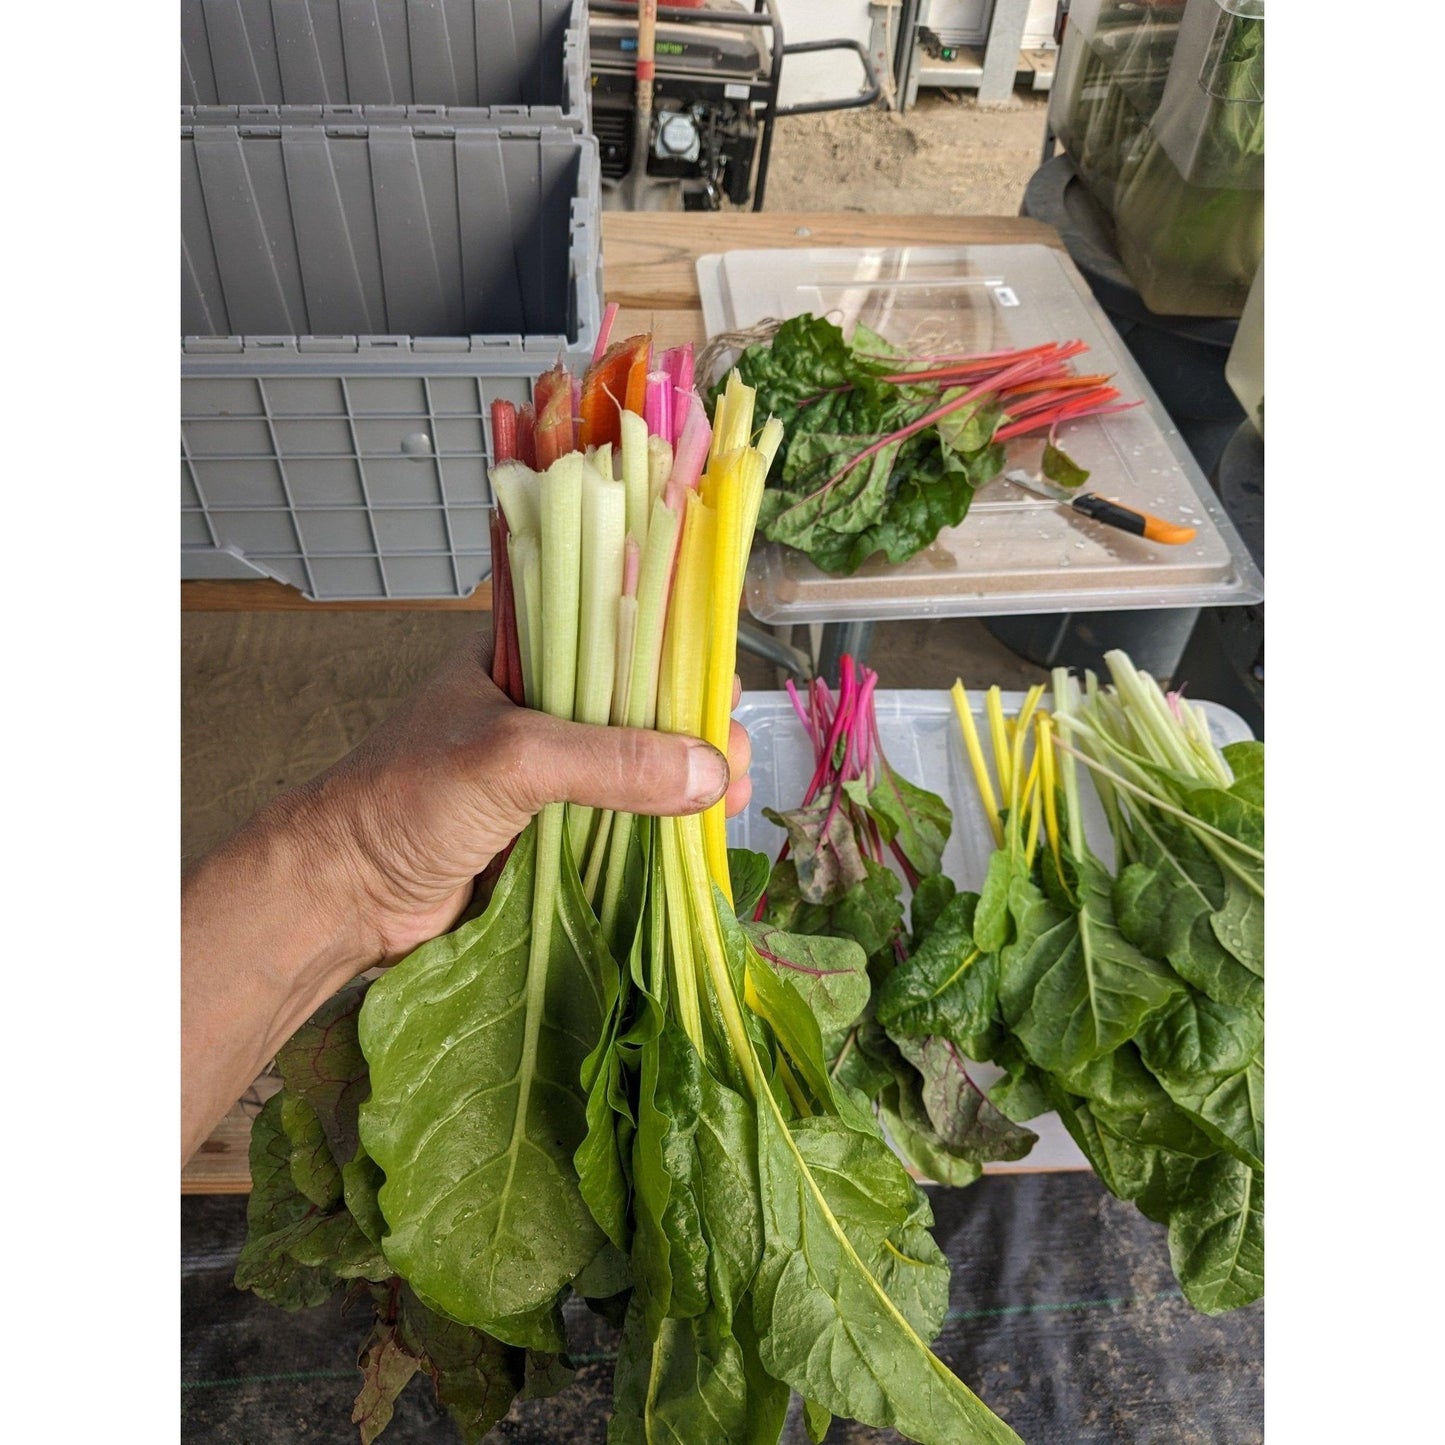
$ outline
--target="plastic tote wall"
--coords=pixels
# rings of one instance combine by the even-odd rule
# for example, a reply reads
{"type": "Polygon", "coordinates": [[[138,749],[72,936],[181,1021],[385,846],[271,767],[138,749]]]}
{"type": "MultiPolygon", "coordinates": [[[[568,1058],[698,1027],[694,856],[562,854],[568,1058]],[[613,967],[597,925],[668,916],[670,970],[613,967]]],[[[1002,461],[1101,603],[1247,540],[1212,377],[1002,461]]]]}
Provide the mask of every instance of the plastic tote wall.
{"type": "Polygon", "coordinates": [[[586,0],[181,0],[181,102],[183,106],[384,106],[478,108],[537,124],[590,129],[590,86],[586,0]]]}
{"type": "Polygon", "coordinates": [[[563,355],[575,366],[590,358],[600,323],[601,274],[598,152],[594,138],[566,129],[396,125],[182,126],[182,577],[271,575],[318,599],[465,597],[490,571],[488,524],[489,407],[495,397],[529,400],[533,378],[563,355]]]}

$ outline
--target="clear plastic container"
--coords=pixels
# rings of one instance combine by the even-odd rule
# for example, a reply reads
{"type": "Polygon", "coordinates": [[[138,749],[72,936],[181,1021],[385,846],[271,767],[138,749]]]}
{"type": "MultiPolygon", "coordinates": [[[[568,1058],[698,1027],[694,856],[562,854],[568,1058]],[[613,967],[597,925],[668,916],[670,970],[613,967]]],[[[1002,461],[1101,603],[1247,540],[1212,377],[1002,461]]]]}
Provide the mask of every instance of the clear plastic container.
{"type": "MultiPolygon", "coordinates": [[[[909,351],[942,353],[999,350],[1078,338],[1089,348],[1079,359],[1087,370],[1110,373],[1123,398],[1143,404],[1114,415],[1082,419],[1060,427],[1059,443],[1090,473],[1088,490],[1196,528],[1195,540],[1181,546],[1162,546],[1089,522],[1070,509],[1032,495],[999,476],[979,490],[960,525],[943,529],[931,545],[901,565],[876,556],[851,576],[830,576],[793,548],[758,541],[749,566],[745,598],[751,614],[764,623],[810,623],[1148,608],[1182,608],[1259,601],[1263,581],[1205,477],[1074,263],[1061,248],[1033,245],[744,251],[700,258],[698,274],[706,331],[712,336],[807,312],[831,316],[849,336],[860,321],[909,351]]],[[[1040,443],[1021,439],[1011,447],[1009,466],[1037,466],[1040,443]]]]}

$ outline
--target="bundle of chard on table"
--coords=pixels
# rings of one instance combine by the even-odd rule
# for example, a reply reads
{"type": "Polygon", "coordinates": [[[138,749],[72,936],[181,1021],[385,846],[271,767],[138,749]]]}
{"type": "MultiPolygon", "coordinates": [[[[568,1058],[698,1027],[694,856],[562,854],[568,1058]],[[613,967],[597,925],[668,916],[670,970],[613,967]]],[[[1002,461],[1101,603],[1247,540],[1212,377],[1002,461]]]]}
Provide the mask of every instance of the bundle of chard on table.
{"type": "MultiPolygon", "coordinates": [[[[519,1398],[558,1391],[570,1378],[564,1304],[579,1299],[620,1326],[610,1441],[777,1442],[795,1390],[817,1441],[834,1413],[940,1445],[1018,1440],[928,1348],[948,1308],[949,1266],[929,1232],[930,1204],[882,1136],[874,1113],[831,1074],[818,1022],[797,982],[811,968],[861,969],[856,943],[806,939],[738,920],[721,804],[699,817],[651,819],[552,805],[516,840],[482,911],[369,984],[349,988],[305,1026],[278,1060],[284,1085],[255,1123],[249,1233],[236,1282],[291,1308],[343,1291],[373,1306],[354,1418],[364,1443],[381,1433],[407,1380],[424,1371],[467,1442],[481,1439],[519,1398]]],[[[538,380],[531,410],[496,409],[496,675],[517,700],[561,717],[687,732],[726,748],[742,578],[768,467],[783,437],[776,419],[756,426],[753,391],[734,376],[721,391],[710,423],[692,385],[686,348],[655,355],[647,336],[603,348],[580,380],[557,368],[538,380]]]]}
{"type": "Polygon", "coordinates": [[[830,937],[855,940],[866,959],[866,968],[847,973],[818,969],[794,980],[813,1002],[832,1078],[874,1111],[898,1151],[920,1175],[942,1183],[962,1186],[977,1178],[986,1162],[1021,1159],[1037,1140],[1034,1132],[1004,1116],[972,1076],[967,1058],[944,1018],[909,1017],[906,1029],[887,1028],[877,1015],[876,998],[894,974],[918,953],[920,967],[952,944],[950,930],[937,924],[956,888],[941,870],[953,819],[946,801],[898,774],[884,754],[876,713],[877,673],[844,654],[836,693],[820,677],[810,681],[806,704],[791,681],[787,692],[813,747],[815,767],[800,803],[789,811],[762,810],[787,833],[753,911],[756,922],[814,937],[819,947],[830,937]],[[904,927],[903,884],[910,888],[911,931],[904,927]]]}
{"type": "Polygon", "coordinates": [[[908,355],[860,323],[847,340],[834,322],[807,314],[782,322],[769,338],[745,347],[735,368],[758,393],[758,405],[783,420],[787,439],[771,465],[758,527],[766,538],[800,550],[825,572],[850,575],[877,553],[898,564],[930,545],[943,528],[961,523],[977,490],[1004,470],[1007,443],[1023,436],[1043,440],[1041,470],[1062,487],[1078,486],[1090,475],[1061,448],[1060,431],[1068,422],[1111,414],[1140,404],[1122,401],[1106,375],[1077,375],[1069,363],[1087,348],[1078,340],[975,355],[908,355]]]}
{"type": "Polygon", "coordinates": [[[961,741],[995,845],[979,889],[960,889],[941,866],[953,819],[945,801],[900,777],[883,755],[876,714],[876,674],[843,657],[838,692],[814,679],[806,703],[788,687],[814,751],[815,769],[798,807],[763,812],[787,833],[774,865],[753,854],[759,925],[857,943],[867,957],[866,973],[816,965],[794,981],[813,1003],[833,1080],[874,1111],[897,1149],[926,1178],[968,1185],[988,1162],[1024,1158],[1038,1138],[1023,1122],[1055,1111],[1107,1189],[1166,1227],[1170,1259],[1187,1301],[1211,1315],[1253,1303],[1263,1292],[1263,743],[1213,744],[1204,713],[1111,651],[1111,686],[1054,671],[1052,710],[1036,685],[1008,718],[997,686],[984,695],[982,731],[961,683],[953,689],[961,741]],[[1107,865],[1085,833],[1081,769],[1092,775],[1114,857],[1107,865]],[[1006,1071],[988,1091],[977,1084],[977,1060],[1006,1071]],[[910,888],[911,930],[904,930],[903,886],[910,888]]]}
{"type": "Polygon", "coordinates": [[[1215,747],[1204,714],[1177,694],[1167,694],[1118,651],[1106,654],[1112,685],[1054,670],[1052,711],[1040,707],[1044,687],[1031,688],[1015,718],[1005,717],[997,687],[986,694],[987,750],[961,683],[954,694],[963,740],[996,845],[980,890],[956,892],[937,913],[932,943],[894,970],[876,997],[876,1016],[893,1035],[944,1035],[971,1058],[992,1060],[1009,1074],[991,1092],[997,1107],[1020,1121],[1054,1109],[1107,1188],[1167,1228],[1171,1263],[1190,1304],[1211,1315],[1250,1304],[1263,1292],[1264,820],[1263,743],[1248,741],[1215,747]],[[1087,768],[1107,822],[1114,862],[1107,864],[1086,833],[1080,780],[1087,768]]]}

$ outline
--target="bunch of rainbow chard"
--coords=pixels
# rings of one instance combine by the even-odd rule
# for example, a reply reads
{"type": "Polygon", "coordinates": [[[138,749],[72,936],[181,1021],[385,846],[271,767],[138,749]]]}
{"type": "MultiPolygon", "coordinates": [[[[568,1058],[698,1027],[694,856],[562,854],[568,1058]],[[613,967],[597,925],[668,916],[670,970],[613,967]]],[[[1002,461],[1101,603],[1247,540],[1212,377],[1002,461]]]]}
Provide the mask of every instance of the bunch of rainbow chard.
{"type": "MultiPolygon", "coordinates": [[[[948,1306],[949,1267],[931,1235],[929,1203],[881,1135],[874,1114],[830,1075],[818,1022],[795,983],[793,963],[858,957],[857,944],[797,938],[738,919],[721,803],[700,816],[659,820],[558,805],[545,809],[514,844],[482,912],[329,1006],[280,1061],[285,1088],[257,1123],[250,1236],[237,1282],[293,1307],[350,1288],[375,1305],[355,1417],[364,1443],[384,1429],[398,1391],[420,1370],[470,1442],[481,1439],[516,1399],[561,1388],[569,1377],[563,1303],[577,1296],[622,1326],[609,1440],[775,1445],[793,1391],[803,1396],[811,1438],[821,1439],[834,1413],[941,1445],[1018,1439],[928,1349],[948,1306]]],[[[768,468],[783,436],[775,419],[755,428],[753,392],[734,376],[709,420],[692,386],[686,349],[655,356],[646,336],[603,348],[581,380],[556,370],[538,380],[530,409],[496,409],[496,677],[516,699],[560,717],[686,732],[726,749],[743,573],[768,468]]]]}
{"type": "Polygon", "coordinates": [[[943,799],[905,779],[889,763],[882,747],[875,707],[877,673],[844,654],[836,694],[822,678],[809,683],[806,704],[791,681],[787,686],[795,711],[813,746],[814,770],[800,804],[789,811],[762,810],[787,833],[753,913],[755,921],[798,934],[853,939],[867,964],[853,969],[798,968],[794,981],[808,995],[820,1024],[830,1076],[873,1110],[900,1154],[924,1177],[958,1186],[976,1180],[985,1162],[1018,1159],[1030,1150],[1037,1136],[999,1111],[969,1072],[969,1062],[941,1019],[937,1030],[889,1029],[877,1017],[875,993],[917,953],[920,967],[952,945],[946,905],[956,890],[941,870],[953,819],[943,799]],[[911,893],[911,931],[904,929],[903,886],[911,893]]]}
{"type": "Polygon", "coordinates": [[[961,891],[941,904],[933,936],[948,946],[921,949],[893,972],[877,993],[876,1016],[893,1035],[944,1035],[970,1058],[991,1061],[1008,1071],[990,1097],[1009,1116],[1022,1121],[1054,1109],[1109,1190],[1167,1228],[1171,1262],[1188,1301],[1203,1312],[1218,1313],[1253,1302],[1263,1291],[1263,744],[1250,742],[1215,748],[1202,713],[1110,652],[1111,688],[1055,670],[1053,711],[1041,709],[1042,686],[1030,689],[1016,718],[1005,718],[998,688],[986,694],[987,750],[961,683],[953,690],[963,741],[996,844],[980,891],[961,891]],[[1113,843],[1114,863],[1107,866],[1086,834],[1080,778],[1090,772],[1113,843]]]}
{"type": "Polygon", "coordinates": [[[1069,363],[1087,349],[1082,341],[1054,342],[999,352],[965,355],[908,355],[860,323],[846,341],[841,329],[828,319],[805,314],[783,322],[769,340],[746,347],[736,364],[743,380],[757,389],[759,404],[783,420],[787,439],[772,463],[759,522],[764,537],[801,550],[823,571],[850,575],[877,553],[898,564],[931,544],[943,528],[961,523],[977,490],[1004,470],[1007,444],[1017,438],[1043,439],[1042,474],[1064,487],[1078,486],[1090,475],[1063,451],[1060,430],[1072,422],[1129,409],[1105,374],[1078,375],[1069,363]]]}

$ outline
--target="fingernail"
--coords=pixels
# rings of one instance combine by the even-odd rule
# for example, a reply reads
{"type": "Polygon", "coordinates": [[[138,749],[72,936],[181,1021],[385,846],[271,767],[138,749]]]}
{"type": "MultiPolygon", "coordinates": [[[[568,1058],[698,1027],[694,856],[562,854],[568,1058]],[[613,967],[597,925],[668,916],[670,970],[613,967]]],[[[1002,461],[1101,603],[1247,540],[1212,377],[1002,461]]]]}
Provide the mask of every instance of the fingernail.
{"type": "Polygon", "coordinates": [[[694,808],[704,808],[713,804],[723,795],[728,785],[729,777],[726,761],[719,751],[705,742],[697,741],[688,746],[686,800],[694,808]]]}

